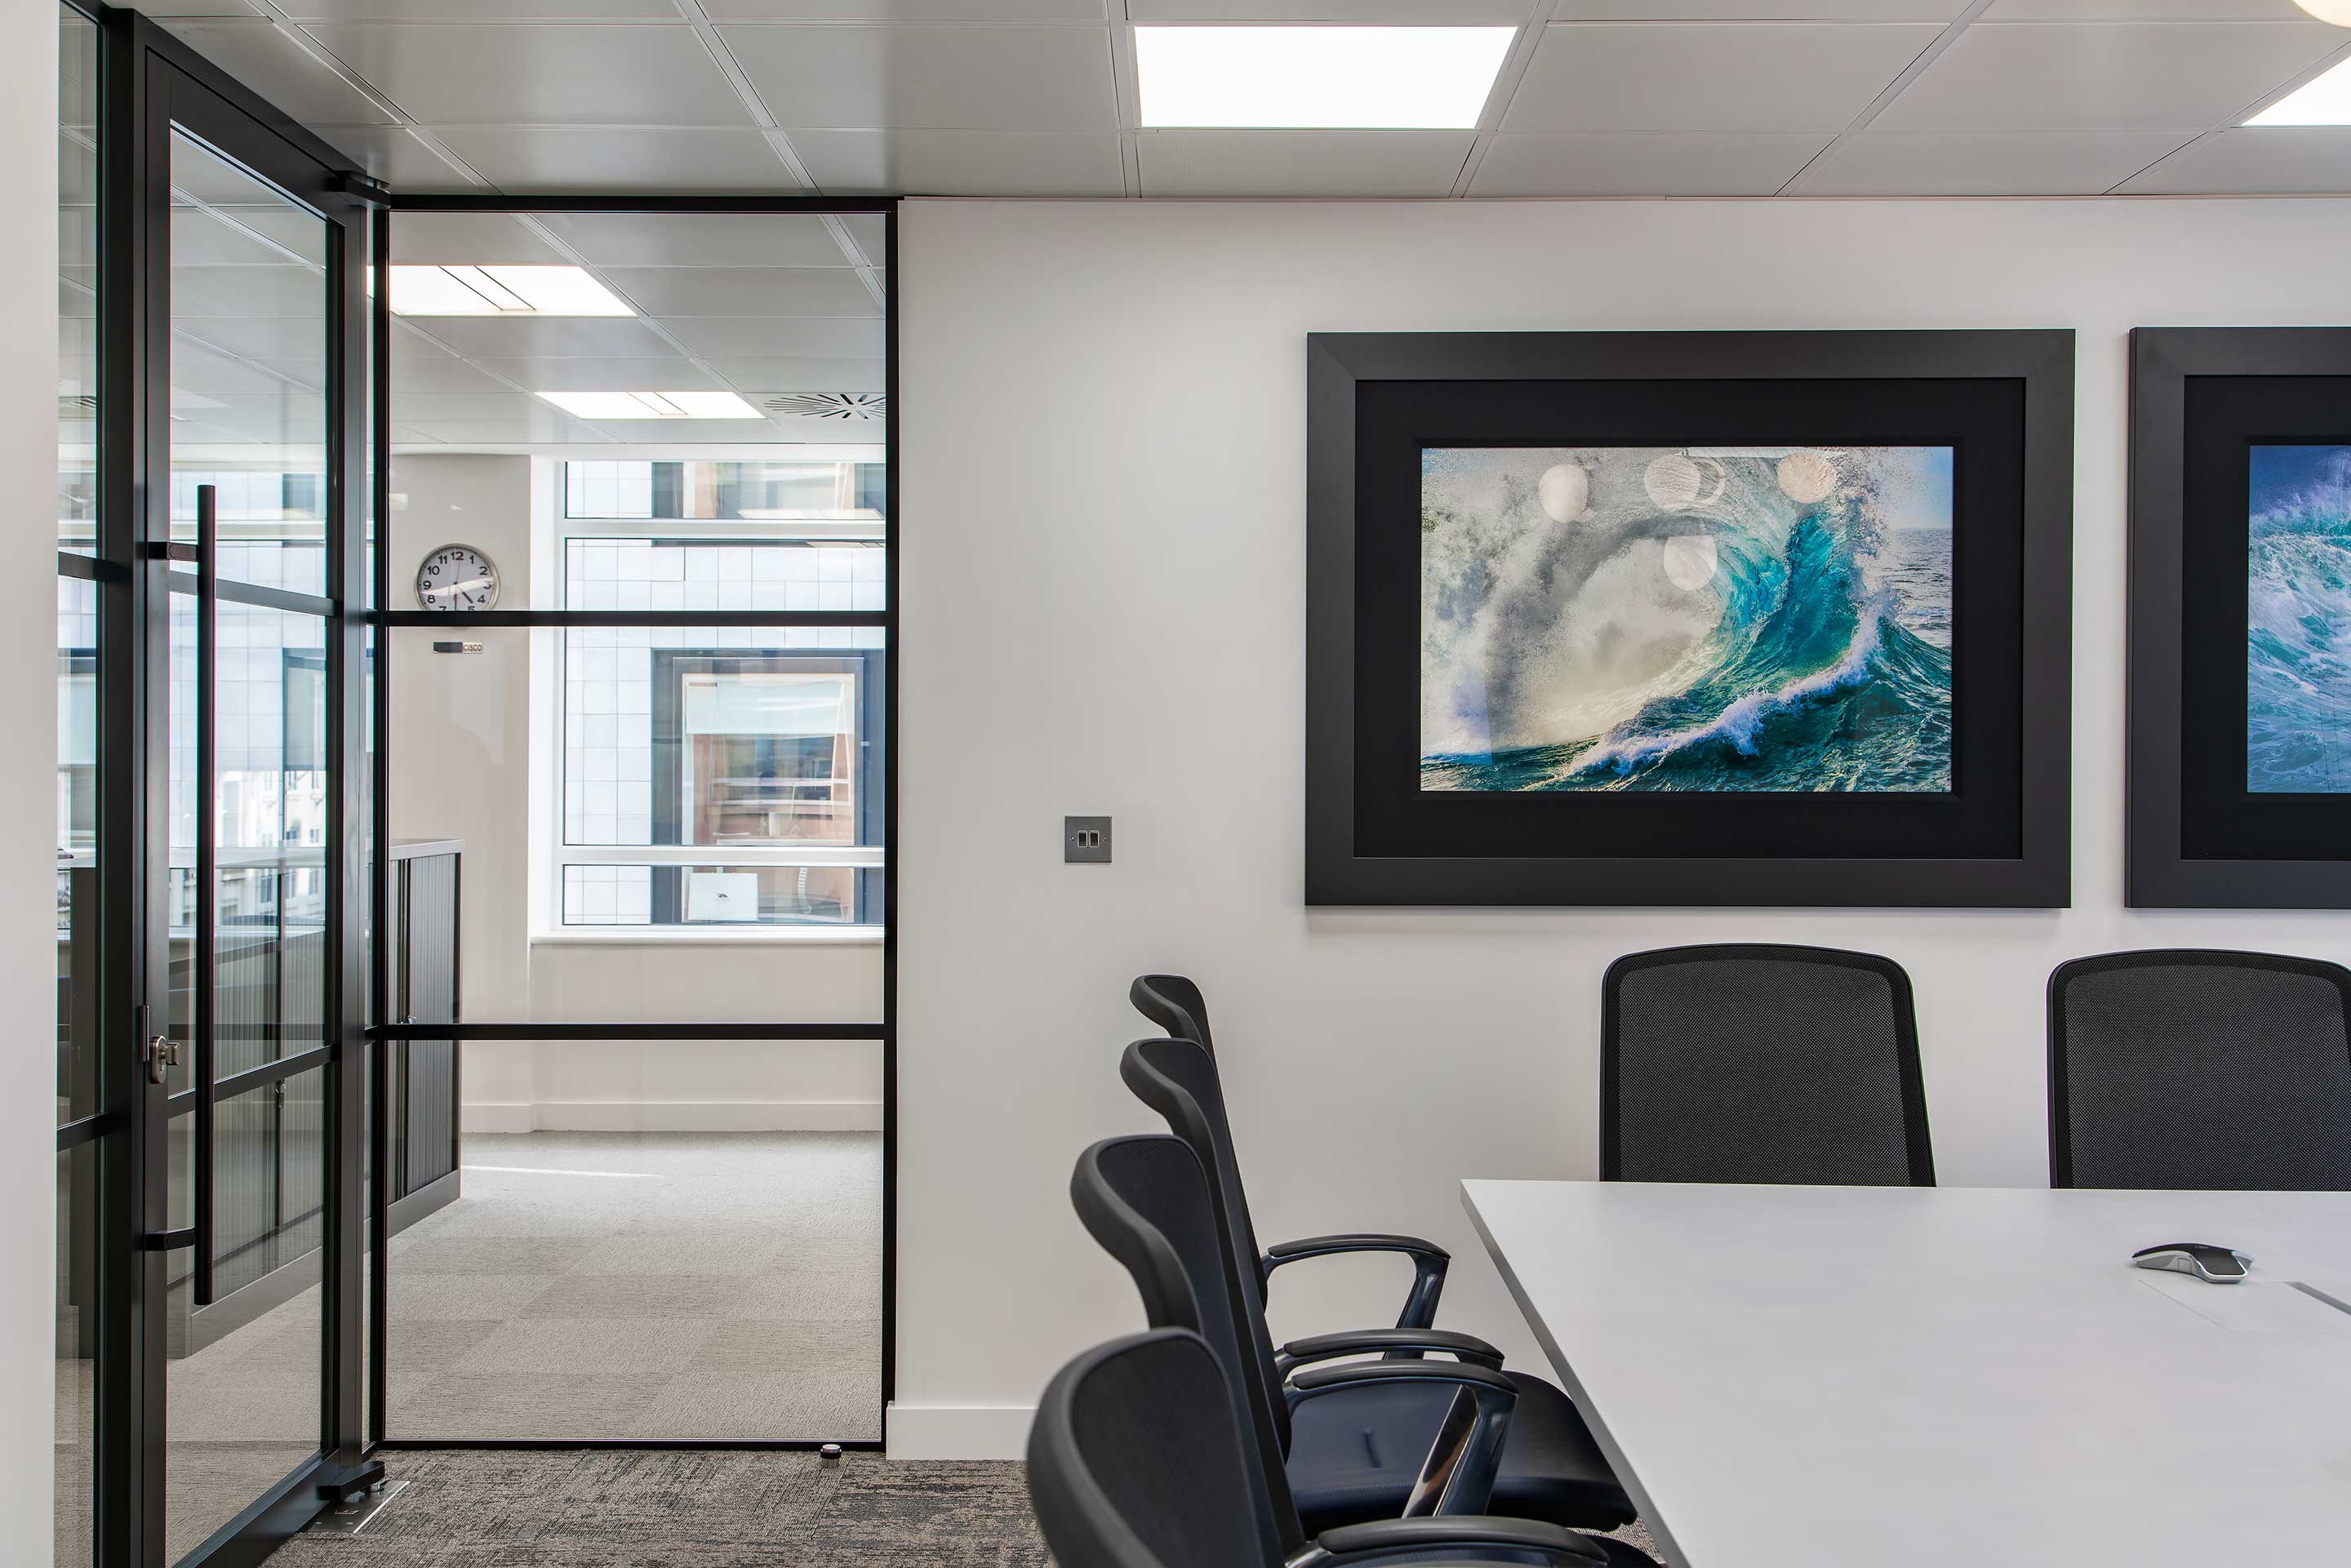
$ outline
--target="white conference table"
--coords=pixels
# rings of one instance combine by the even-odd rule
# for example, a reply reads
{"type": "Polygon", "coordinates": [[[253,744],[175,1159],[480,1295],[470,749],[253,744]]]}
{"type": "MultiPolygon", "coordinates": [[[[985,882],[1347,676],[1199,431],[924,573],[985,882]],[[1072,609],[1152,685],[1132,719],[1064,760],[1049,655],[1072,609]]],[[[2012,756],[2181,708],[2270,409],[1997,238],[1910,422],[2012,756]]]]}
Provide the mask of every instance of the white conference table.
{"type": "Polygon", "coordinates": [[[2351,1194],[1820,1187],[1467,1180],[1463,1201],[1542,1346],[1676,1568],[2113,1568],[2351,1563],[2351,1313],[2288,1283],[2299,1281],[2351,1308],[2351,1194]],[[2229,1287],[2127,1266],[2138,1248],[2184,1240],[2216,1242],[2254,1256],[2247,1282],[2229,1287]]]}

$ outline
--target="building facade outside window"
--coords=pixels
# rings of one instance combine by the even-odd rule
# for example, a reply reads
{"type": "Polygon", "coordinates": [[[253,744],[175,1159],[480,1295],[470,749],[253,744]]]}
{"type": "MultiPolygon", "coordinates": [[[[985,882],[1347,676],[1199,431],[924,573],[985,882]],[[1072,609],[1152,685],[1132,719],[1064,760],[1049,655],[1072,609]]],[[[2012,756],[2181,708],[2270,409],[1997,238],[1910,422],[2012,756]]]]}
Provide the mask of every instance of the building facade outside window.
{"type": "MultiPolygon", "coordinates": [[[[559,928],[636,928],[672,936],[794,928],[878,928],[882,921],[884,632],[881,627],[758,628],[715,627],[571,627],[559,633],[560,738],[552,806],[555,918],[559,928]]],[[[606,461],[566,463],[558,467],[554,550],[564,608],[596,611],[881,611],[886,607],[880,454],[872,461],[606,461]]]]}

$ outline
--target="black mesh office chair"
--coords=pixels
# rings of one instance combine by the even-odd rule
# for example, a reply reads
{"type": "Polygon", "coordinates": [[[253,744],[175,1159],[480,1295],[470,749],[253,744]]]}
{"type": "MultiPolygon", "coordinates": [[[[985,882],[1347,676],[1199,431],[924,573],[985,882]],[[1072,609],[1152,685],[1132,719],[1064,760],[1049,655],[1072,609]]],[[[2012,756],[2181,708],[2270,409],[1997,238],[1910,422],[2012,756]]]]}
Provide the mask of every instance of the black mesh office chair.
{"type": "Polygon", "coordinates": [[[2170,1189],[2351,1190],[2351,971],[2330,962],[2256,953],[2200,950],[2148,950],[2089,956],[2058,965],[2049,982],[2049,1064],[2052,1186],[2170,1189]]]}
{"type": "MultiPolygon", "coordinates": [[[[1259,1270],[1261,1289],[1274,1271],[1284,1265],[1311,1259],[1366,1251],[1393,1251],[1411,1258],[1416,1276],[1397,1321],[1398,1328],[1426,1327],[1433,1322],[1449,1261],[1447,1249],[1418,1237],[1388,1233],[1352,1232],[1316,1236],[1259,1249],[1228,1134],[1225,1134],[1222,1096],[1212,1094],[1214,1118],[1223,1140],[1222,1166],[1214,1165],[1225,1192],[1230,1194],[1239,1229],[1238,1239],[1259,1270]]],[[[1196,1042],[1208,1058],[1207,1075],[1214,1079],[1214,1055],[1205,999],[1197,986],[1186,977],[1169,975],[1139,976],[1130,987],[1130,1002],[1174,1040],[1196,1042]]]]}
{"type": "MultiPolygon", "coordinates": [[[[1223,1298],[1235,1321],[1228,1353],[1270,1469],[1278,1463],[1306,1533],[1431,1506],[1422,1466],[1433,1445],[1466,1431],[1468,1419],[1455,1396],[1470,1382],[1497,1394],[1507,1385],[1511,1400],[1489,1502],[1461,1491],[1460,1501],[1501,1514],[1580,1528],[1610,1529],[1631,1521],[1636,1512],[1572,1402],[1557,1386],[1528,1374],[1500,1371],[1500,1354],[1481,1341],[1418,1326],[1311,1336],[1275,1348],[1265,1322],[1263,1288],[1266,1262],[1254,1253],[1213,1061],[1193,1042],[1163,1039],[1131,1045],[1122,1061],[1122,1077],[1160,1114],[1204,1170],[1208,1218],[1167,1229],[1166,1253],[1187,1270],[1195,1301],[1223,1298]],[[1319,1361],[1362,1354],[1388,1356],[1373,1366],[1295,1371],[1319,1361]],[[1425,1349],[1452,1353],[1459,1365],[1416,1360],[1425,1349]],[[1199,1238],[1214,1235],[1213,1257],[1201,1256],[1199,1238]],[[1324,1391],[1301,1400],[1298,1389],[1324,1391]],[[1344,1384],[1338,1374],[1363,1375],[1344,1384]]],[[[1081,1204],[1081,1216],[1132,1272],[1139,1247],[1113,1243],[1101,1211],[1081,1204]]],[[[1176,1293],[1136,1276],[1148,1312],[1176,1293]]]]}
{"type": "MultiPolygon", "coordinates": [[[[1028,1444],[1027,1479],[1036,1517],[1059,1568],[1282,1568],[1287,1559],[1270,1517],[1244,1484],[1249,1462],[1215,1357],[1197,1334],[1173,1328],[1120,1339],[1083,1353],[1057,1374],[1043,1394],[1028,1444]]],[[[1507,1561],[1593,1568],[1607,1562],[1593,1542],[1529,1521],[1441,1517],[1361,1524],[1322,1533],[1310,1560],[1331,1566],[1391,1561],[1484,1563],[1507,1561]]]]}
{"type": "Polygon", "coordinates": [[[1911,989],[1905,971],[1890,959],[1861,953],[1782,945],[1714,945],[1662,949],[1621,956],[1606,970],[1603,991],[1601,1167],[1604,1180],[1933,1186],[1934,1176],[1911,989]]]}
{"type": "Polygon", "coordinates": [[[1168,1037],[1193,1040],[1214,1054],[1205,998],[1196,984],[1188,977],[1176,975],[1145,975],[1137,977],[1130,987],[1130,1002],[1168,1037]]]}

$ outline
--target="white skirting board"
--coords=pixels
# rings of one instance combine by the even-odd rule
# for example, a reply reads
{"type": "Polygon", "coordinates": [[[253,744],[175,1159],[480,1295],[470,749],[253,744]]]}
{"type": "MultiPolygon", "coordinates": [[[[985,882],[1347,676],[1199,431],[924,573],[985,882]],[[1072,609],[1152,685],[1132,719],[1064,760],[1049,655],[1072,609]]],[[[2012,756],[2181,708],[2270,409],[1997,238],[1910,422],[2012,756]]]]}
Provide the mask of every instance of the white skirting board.
{"type": "Polygon", "coordinates": [[[487,1103],[468,1101],[463,1107],[462,1128],[465,1133],[525,1133],[536,1131],[665,1132],[848,1131],[878,1133],[883,1124],[880,1101],[672,1102],[588,1102],[487,1103]]]}
{"type": "Polygon", "coordinates": [[[1023,1458],[1035,1413],[1034,1406],[914,1406],[893,1401],[885,1413],[885,1454],[891,1460],[979,1460],[1023,1458]]]}

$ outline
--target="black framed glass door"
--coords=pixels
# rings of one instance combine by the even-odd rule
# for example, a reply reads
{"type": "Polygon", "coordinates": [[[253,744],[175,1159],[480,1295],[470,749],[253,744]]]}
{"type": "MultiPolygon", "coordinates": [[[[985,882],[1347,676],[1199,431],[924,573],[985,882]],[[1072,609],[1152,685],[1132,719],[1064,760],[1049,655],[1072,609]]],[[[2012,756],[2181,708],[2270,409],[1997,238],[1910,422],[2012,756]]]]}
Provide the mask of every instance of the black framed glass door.
{"type": "Polygon", "coordinates": [[[345,190],[339,158],[140,17],[114,11],[98,19],[95,276],[90,649],[60,656],[60,681],[90,686],[91,849],[60,872],[72,894],[71,1025],[96,1064],[73,1082],[98,1109],[75,1158],[96,1167],[83,1298],[91,1377],[88,1534],[60,1520],[61,1559],[127,1565],[252,1562],[319,1509],[323,1496],[362,1470],[359,1379],[365,876],[363,546],[352,537],[364,486],[369,207],[345,190]]]}

